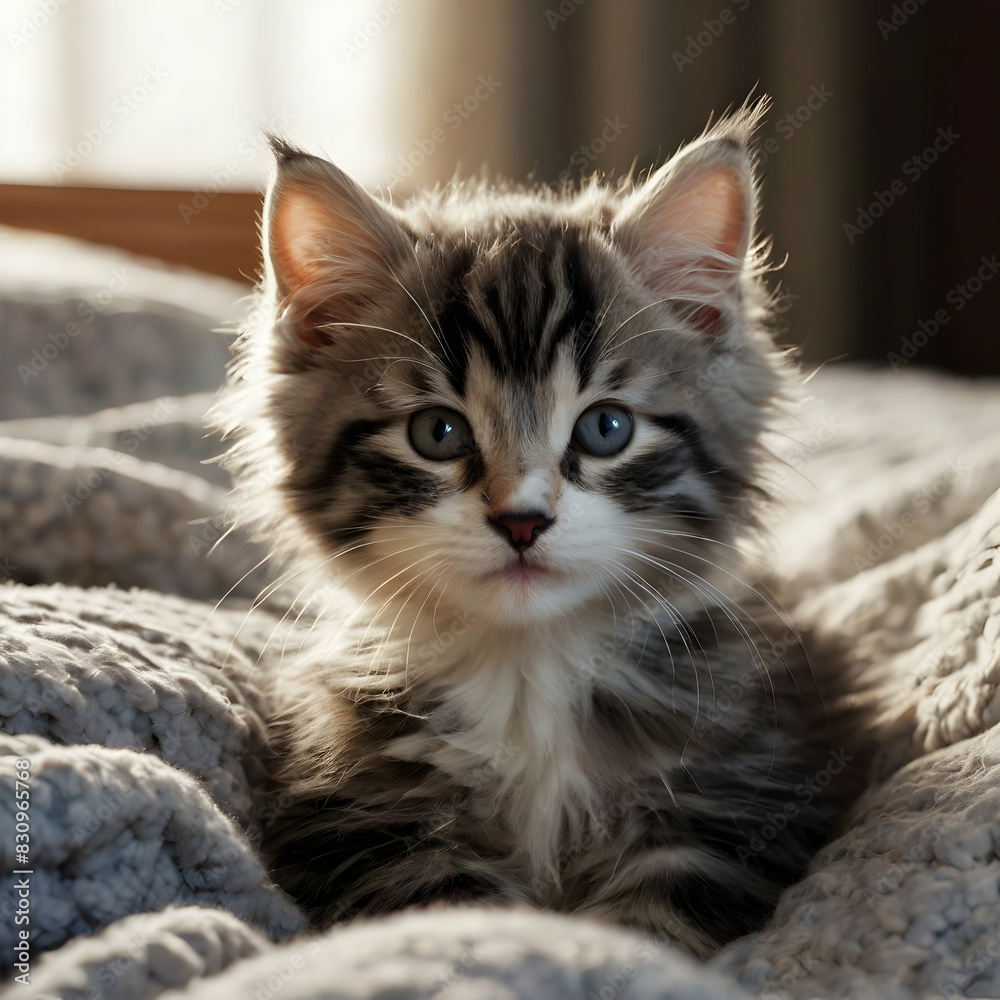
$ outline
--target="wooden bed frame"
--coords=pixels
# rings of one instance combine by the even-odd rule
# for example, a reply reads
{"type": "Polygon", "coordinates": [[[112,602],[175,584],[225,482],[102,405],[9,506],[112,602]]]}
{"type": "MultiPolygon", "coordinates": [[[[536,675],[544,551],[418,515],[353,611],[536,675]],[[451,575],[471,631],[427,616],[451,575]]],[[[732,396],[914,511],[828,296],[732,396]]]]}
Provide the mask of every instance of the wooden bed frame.
{"type": "Polygon", "coordinates": [[[64,235],[103,244],[240,281],[255,283],[259,269],[258,224],[263,197],[256,192],[238,191],[221,192],[0,184],[0,224],[64,235]]]}

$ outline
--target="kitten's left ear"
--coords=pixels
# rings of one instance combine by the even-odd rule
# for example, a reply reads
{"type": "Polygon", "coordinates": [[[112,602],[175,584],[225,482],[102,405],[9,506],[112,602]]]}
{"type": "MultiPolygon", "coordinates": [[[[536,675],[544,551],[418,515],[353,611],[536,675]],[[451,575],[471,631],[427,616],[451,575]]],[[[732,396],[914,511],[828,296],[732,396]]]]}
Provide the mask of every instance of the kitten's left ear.
{"type": "Polygon", "coordinates": [[[681,151],[629,197],[612,231],[635,264],[641,278],[663,301],[675,303],[705,335],[713,337],[725,332],[724,314],[738,298],[738,287],[751,242],[757,207],[752,162],[748,148],[749,130],[741,119],[729,122],[681,151]]]}
{"type": "Polygon", "coordinates": [[[408,233],[389,207],[378,201],[332,163],[303,152],[274,137],[270,140],[277,163],[277,172],[268,192],[264,214],[265,266],[301,345],[314,350],[335,338],[337,324],[347,325],[362,320],[367,309],[383,295],[398,262],[413,248],[408,233]]]}

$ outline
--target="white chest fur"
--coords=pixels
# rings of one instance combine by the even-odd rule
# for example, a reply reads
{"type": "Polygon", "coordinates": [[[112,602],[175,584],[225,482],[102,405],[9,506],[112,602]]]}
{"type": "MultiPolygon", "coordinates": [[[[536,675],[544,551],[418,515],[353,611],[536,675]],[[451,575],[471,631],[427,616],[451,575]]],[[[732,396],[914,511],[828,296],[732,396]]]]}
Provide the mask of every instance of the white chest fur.
{"type": "Polygon", "coordinates": [[[430,720],[437,733],[432,738],[403,738],[394,742],[390,755],[410,759],[418,757],[437,766],[478,797],[503,822],[537,883],[553,886],[558,882],[561,849],[581,837],[597,804],[596,788],[586,769],[582,741],[582,722],[586,718],[595,670],[600,666],[593,636],[558,628],[539,635],[498,636],[471,629],[448,653],[447,660],[435,665],[441,704],[430,720]]]}

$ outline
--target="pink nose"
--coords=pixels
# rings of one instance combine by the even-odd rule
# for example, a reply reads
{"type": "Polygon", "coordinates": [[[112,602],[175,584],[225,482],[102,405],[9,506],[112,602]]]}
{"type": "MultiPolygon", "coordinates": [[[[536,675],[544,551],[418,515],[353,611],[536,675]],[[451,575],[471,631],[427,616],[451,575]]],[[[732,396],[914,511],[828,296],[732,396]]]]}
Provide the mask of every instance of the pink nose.
{"type": "Polygon", "coordinates": [[[519,551],[532,545],[538,536],[553,523],[552,519],[542,515],[532,514],[523,515],[509,514],[503,514],[496,517],[491,517],[490,521],[497,530],[506,537],[512,546],[519,551]]]}

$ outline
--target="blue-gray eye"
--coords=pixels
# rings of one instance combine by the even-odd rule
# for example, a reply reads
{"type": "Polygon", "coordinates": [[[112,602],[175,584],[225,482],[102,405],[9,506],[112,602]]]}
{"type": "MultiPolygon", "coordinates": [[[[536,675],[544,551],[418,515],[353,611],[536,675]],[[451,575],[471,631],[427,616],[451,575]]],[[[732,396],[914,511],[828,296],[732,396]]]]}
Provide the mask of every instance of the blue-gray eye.
{"type": "Polygon", "coordinates": [[[612,456],[622,451],[632,439],[634,422],[632,416],[621,407],[604,403],[590,408],[580,416],[574,428],[573,439],[583,449],[593,455],[600,457],[612,456]]]}
{"type": "Polygon", "coordinates": [[[416,452],[428,459],[439,461],[451,460],[470,454],[476,447],[470,424],[459,412],[443,407],[433,407],[414,413],[410,418],[408,430],[410,443],[416,452]]]}

